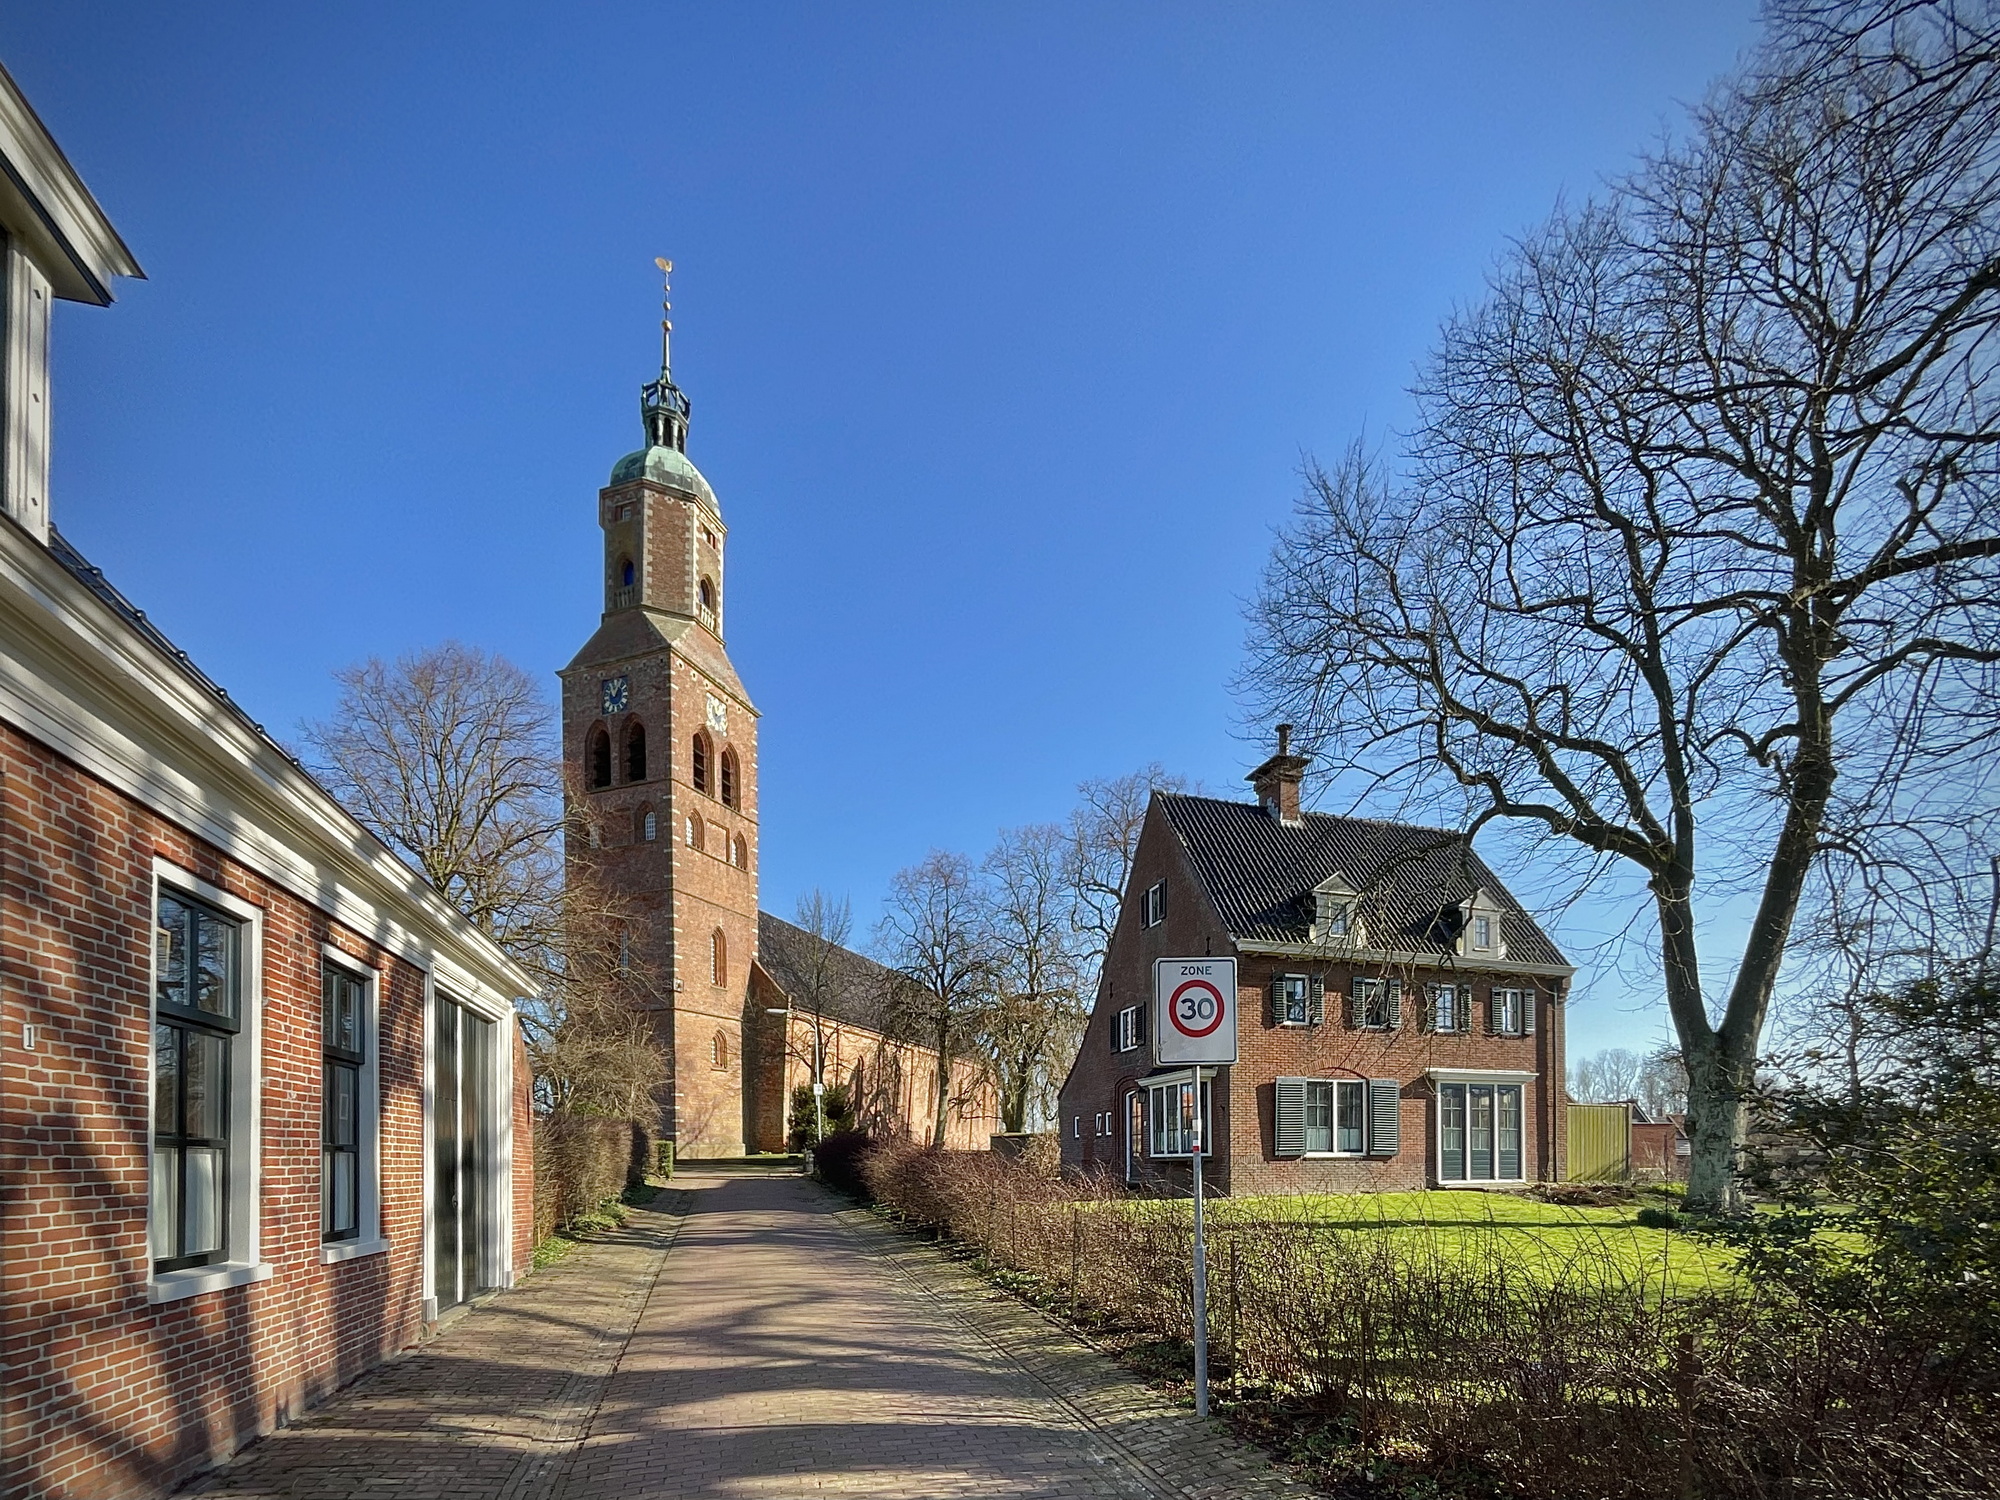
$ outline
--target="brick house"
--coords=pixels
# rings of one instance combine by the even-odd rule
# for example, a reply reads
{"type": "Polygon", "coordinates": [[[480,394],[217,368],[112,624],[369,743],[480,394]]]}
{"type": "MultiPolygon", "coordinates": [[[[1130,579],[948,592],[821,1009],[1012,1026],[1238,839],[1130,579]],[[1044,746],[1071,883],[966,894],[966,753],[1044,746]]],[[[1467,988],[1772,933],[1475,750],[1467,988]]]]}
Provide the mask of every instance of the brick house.
{"type": "Polygon", "coordinates": [[[0,549],[0,1365],[0,1493],[12,1500],[152,1496],[292,1416],[419,1336],[447,1309],[511,1280],[530,1260],[533,1204],[528,1077],[512,1009],[529,982],[425,881],[362,828],[59,534],[48,507],[48,332],[53,299],[106,306],[114,279],[140,270],[10,78],[0,71],[0,293],[6,298],[0,549]]]}
{"type": "Polygon", "coordinates": [[[1239,1062],[1212,1072],[1207,1178],[1217,1190],[1239,1194],[1506,1185],[1559,1179],[1565,1149],[1563,1011],[1572,967],[1458,833],[1299,811],[1299,786],[1308,761],[1289,753],[1283,729],[1278,752],[1252,773],[1257,803],[1156,793],[1148,809],[1090,1023],[1059,1098],[1064,1163],[1076,1169],[1107,1171],[1135,1186],[1175,1190],[1190,1179],[1181,1123],[1192,1107],[1190,1072],[1154,1066],[1148,1027],[1155,958],[1235,957],[1239,979],[1239,1062]]]}
{"type": "MultiPolygon", "coordinates": [[[[760,913],[757,961],[752,974],[752,994],[766,1024],[752,1082],[756,1150],[782,1150],[787,1131],[786,1106],[795,1087],[812,1082],[816,1052],[822,1079],[848,1089],[857,1127],[880,1139],[898,1137],[927,1142],[934,1138],[937,1116],[937,1049],[899,1035],[890,1014],[890,996],[898,978],[884,966],[767,913],[760,913]]],[[[998,1093],[989,1077],[971,1060],[954,1061],[947,1090],[945,1146],[952,1150],[984,1150],[1000,1126],[998,1093]]]]}

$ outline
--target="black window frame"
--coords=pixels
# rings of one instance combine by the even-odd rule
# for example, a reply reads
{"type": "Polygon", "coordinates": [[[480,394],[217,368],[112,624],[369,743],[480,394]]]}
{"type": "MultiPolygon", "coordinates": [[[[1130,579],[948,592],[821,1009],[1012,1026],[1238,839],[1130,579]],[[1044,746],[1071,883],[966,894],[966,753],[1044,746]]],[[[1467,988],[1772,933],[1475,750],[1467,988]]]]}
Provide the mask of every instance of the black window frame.
{"type": "MultiPolygon", "coordinates": [[[[157,1180],[161,1152],[173,1155],[174,1253],[151,1257],[155,1275],[229,1261],[232,1235],[231,1203],[233,1178],[236,1044],[243,1030],[245,945],[243,936],[246,923],[183,891],[163,884],[156,893],[154,935],[155,948],[152,1174],[157,1180]],[[190,1152],[217,1152],[215,1247],[207,1250],[188,1251],[188,1164],[190,1152]],[[192,979],[187,957],[199,951],[205,927],[227,934],[224,985],[227,995],[226,1012],[204,1007],[186,995],[192,979]],[[217,1099],[208,1114],[220,1133],[189,1131],[190,1042],[198,1039],[215,1044],[217,1099]],[[176,949],[165,911],[170,902],[182,912],[178,978],[169,978],[176,949]],[[173,1097],[162,1111],[161,1060],[172,1055],[173,1097]]],[[[149,1203],[147,1227],[149,1252],[158,1247],[157,1198],[149,1203]]]]}
{"type": "Polygon", "coordinates": [[[363,1083],[370,1043],[369,982],[330,960],[322,964],[322,1122],[321,1167],[322,1243],[335,1244],[358,1240],[361,1236],[362,1207],[365,1196],[362,1123],[363,1083]],[[351,1158],[353,1225],[343,1228],[333,1223],[334,1166],[339,1157],[351,1158]],[[352,990],[354,1047],[341,1046],[335,1035],[333,1005],[337,986],[352,990]],[[347,1084],[347,1120],[337,1121],[335,1116],[340,1097],[335,1081],[344,1077],[347,1084]],[[351,1138],[344,1141],[337,1138],[344,1133],[351,1138]]]}

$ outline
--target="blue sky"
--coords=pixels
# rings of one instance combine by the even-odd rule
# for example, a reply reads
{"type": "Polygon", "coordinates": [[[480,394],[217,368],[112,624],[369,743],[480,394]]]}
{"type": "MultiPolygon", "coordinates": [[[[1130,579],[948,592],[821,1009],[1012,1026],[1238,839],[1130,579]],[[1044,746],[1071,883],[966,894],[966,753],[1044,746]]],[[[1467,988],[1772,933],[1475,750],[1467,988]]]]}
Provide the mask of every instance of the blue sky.
{"type": "MultiPolygon", "coordinates": [[[[1264,751],[1228,691],[1245,635],[1241,610],[1297,491],[1301,456],[1393,434],[1441,317],[1476,296],[1507,239],[1627,165],[1754,37],[1753,2],[1673,4],[549,5],[13,5],[0,18],[0,53],[149,271],[110,311],[65,306],[57,326],[55,521],[250,710],[283,737],[328,706],[334,667],[456,635],[551,675],[594,629],[599,605],[595,491],[638,437],[637,390],[656,365],[656,253],[675,258],[675,374],[695,402],[690,454],[716,486],[731,532],[730,649],[762,711],[764,905],[783,914],[812,885],[850,894],[865,924],[892,872],[935,846],[981,851],[999,827],[1063,816],[1077,781],[1158,760],[1227,793],[1264,751]]],[[[1651,1041],[1662,1020],[1608,964],[1592,963],[1572,1020],[1572,1052],[1651,1041]]],[[[1626,915],[1602,905],[1565,915],[1556,933],[1581,958],[1626,915]]]]}

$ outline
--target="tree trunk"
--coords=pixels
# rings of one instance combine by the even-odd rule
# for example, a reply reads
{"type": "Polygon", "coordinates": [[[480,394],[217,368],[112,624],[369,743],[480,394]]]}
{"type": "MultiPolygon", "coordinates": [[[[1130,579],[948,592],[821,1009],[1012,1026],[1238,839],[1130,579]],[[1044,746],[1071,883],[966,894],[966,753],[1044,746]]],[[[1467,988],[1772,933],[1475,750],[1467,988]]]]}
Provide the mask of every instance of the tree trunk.
{"type": "Polygon", "coordinates": [[[1750,1087],[1754,1078],[1755,1057],[1731,1055],[1744,1049],[1730,1046],[1723,1038],[1712,1034],[1704,1047],[1683,1050],[1687,1069],[1691,1154],[1686,1205],[1693,1212],[1709,1214],[1735,1214],[1743,1209],[1739,1175],[1742,1147],[1748,1131],[1750,1087]]]}
{"type": "Polygon", "coordinates": [[[947,1124],[947,1112],[950,1094],[950,1057],[947,1037],[942,1031],[937,1039],[936,1112],[932,1144],[938,1148],[943,1148],[946,1142],[947,1124]]]}

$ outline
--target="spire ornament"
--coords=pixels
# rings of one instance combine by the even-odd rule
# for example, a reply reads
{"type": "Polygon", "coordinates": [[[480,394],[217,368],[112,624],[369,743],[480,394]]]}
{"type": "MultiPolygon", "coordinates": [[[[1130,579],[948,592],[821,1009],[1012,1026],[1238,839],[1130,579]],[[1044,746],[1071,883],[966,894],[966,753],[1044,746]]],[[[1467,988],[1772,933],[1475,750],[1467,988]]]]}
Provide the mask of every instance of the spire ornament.
{"type": "Polygon", "coordinates": [[[670,372],[670,344],[671,324],[670,278],[674,263],[663,257],[656,257],[655,263],[662,275],[662,317],[661,321],[662,365],[659,377],[642,388],[642,415],[649,447],[667,447],[684,453],[692,403],[673,381],[670,372]]]}

